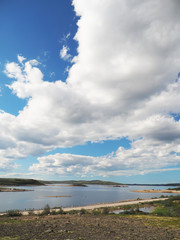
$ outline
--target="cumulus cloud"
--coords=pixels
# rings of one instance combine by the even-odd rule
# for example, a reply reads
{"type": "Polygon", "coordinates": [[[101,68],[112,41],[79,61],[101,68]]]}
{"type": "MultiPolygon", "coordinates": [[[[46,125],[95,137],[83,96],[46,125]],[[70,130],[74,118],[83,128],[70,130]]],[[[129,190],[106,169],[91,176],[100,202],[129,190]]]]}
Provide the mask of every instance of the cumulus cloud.
{"type": "MultiPolygon", "coordinates": [[[[180,17],[178,13],[179,1],[159,0],[142,1],[110,0],[97,1],[93,0],[74,0],[73,4],[76,12],[80,17],[77,24],[78,28],[75,38],[78,42],[78,54],[73,60],[74,64],[69,70],[67,82],[60,81],[50,82],[43,80],[43,75],[38,66],[39,62],[35,60],[25,61],[24,57],[18,56],[19,65],[14,62],[6,64],[5,72],[8,77],[14,79],[9,87],[18,98],[27,99],[27,104],[17,117],[3,112],[0,113],[2,119],[0,127],[2,133],[0,143],[0,155],[2,152],[4,158],[8,158],[10,152],[15,153],[13,159],[24,158],[29,155],[38,156],[50,150],[84,144],[88,141],[95,142],[111,139],[117,139],[125,137],[133,142],[130,149],[119,148],[116,152],[106,156],[96,157],[65,154],[60,154],[38,157],[39,163],[33,165],[30,169],[37,172],[64,174],[86,174],[90,173],[96,175],[124,175],[159,171],[169,166],[174,167],[168,169],[178,169],[174,166],[179,165],[180,127],[180,122],[173,118],[173,114],[180,114],[180,80],[177,76],[180,70],[180,17]]],[[[68,47],[64,44],[59,54],[63,60],[71,60],[68,47]]]]}
{"type": "Polygon", "coordinates": [[[60,51],[60,58],[67,61],[71,59],[72,55],[71,57],[71,54],[67,53],[69,52],[69,48],[65,45],[63,45],[62,49],[60,51]]]}
{"type": "Polygon", "coordinates": [[[121,146],[116,152],[106,156],[97,157],[87,156],[68,154],[58,154],[50,155],[38,158],[39,163],[33,164],[30,168],[31,171],[36,172],[55,174],[60,174],[69,175],[76,174],[86,176],[90,173],[96,176],[114,176],[123,175],[144,174],[149,172],[162,171],[178,170],[180,168],[176,168],[164,169],[169,165],[176,166],[180,161],[180,156],[173,151],[180,152],[180,147],[178,146],[174,147],[174,144],[167,144],[167,143],[159,145],[157,142],[152,144],[150,141],[144,141],[143,138],[132,143],[131,149],[125,149],[121,146]]]}
{"type": "Polygon", "coordinates": [[[179,70],[180,59],[178,53],[180,50],[179,43],[180,37],[179,33],[180,27],[176,20],[177,16],[176,9],[177,1],[156,1],[152,0],[145,3],[136,1],[129,2],[116,0],[114,1],[105,1],[98,3],[95,1],[80,1],[74,0],[75,10],[81,17],[78,23],[79,28],[75,37],[79,44],[78,51],[79,55],[76,59],[76,64],[71,68],[68,80],[68,83],[79,88],[76,90],[83,91],[92,103],[105,103],[118,104],[118,110],[122,112],[125,108],[132,109],[156,94],[165,89],[167,85],[175,79],[179,70]]]}
{"type": "Polygon", "coordinates": [[[17,56],[19,63],[23,64],[23,61],[27,60],[26,59],[26,58],[20,55],[17,55],[17,56]]]}

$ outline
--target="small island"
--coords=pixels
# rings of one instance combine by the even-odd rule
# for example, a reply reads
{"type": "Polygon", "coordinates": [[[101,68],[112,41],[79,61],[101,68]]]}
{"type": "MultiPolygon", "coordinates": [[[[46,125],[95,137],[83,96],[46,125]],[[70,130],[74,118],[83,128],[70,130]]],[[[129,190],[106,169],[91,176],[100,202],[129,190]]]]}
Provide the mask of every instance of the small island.
{"type": "Polygon", "coordinates": [[[34,190],[25,189],[21,189],[13,188],[13,186],[38,186],[45,185],[45,184],[37,180],[31,179],[12,178],[0,178],[0,192],[21,192],[32,191],[34,190]]]}
{"type": "Polygon", "coordinates": [[[104,187],[108,187],[117,188],[128,187],[128,185],[118,184],[116,185],[104,185],[104,187]]]}
{"type": "Polygon", "coordinates": [[[74,183],[71,185],[68,186],[77,187],[89,187],[87,185],[80,183],[74,183]]]}
{"type": "Polygon", "coordinates": [[[1,187],[0,190],[0,192],[21,192],[30,191],[34,191],[32,190],[21,189],[13,188],[9,188],[1,187]]]}
{"type": "Polygon", "coordinates": [[[46,196],[44,197],[51,198],[63,198],[66,197],[64,198],[69,197],[73,197],[71,196],[46,196]]]}
{"type": "Polygon", "coordinates": [[[173,188],[175,189],[171,188],[167,188],[169,189],[159,190],[152,189],[146,190],[133,190],[130,192],[135,192],[150,193],[180,193],[180,188],[173,188]]]}

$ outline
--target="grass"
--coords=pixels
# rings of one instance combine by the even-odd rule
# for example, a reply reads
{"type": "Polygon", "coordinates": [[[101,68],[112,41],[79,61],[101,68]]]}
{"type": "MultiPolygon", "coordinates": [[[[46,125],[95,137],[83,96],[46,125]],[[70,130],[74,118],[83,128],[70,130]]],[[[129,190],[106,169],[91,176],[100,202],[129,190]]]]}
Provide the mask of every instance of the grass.
{"type": "Polygon", "coordinates": [[[0,238],[0,240],[19,240],[21,238],[17,237],[4,237],[0,238]]]}
{"type": "Polygon", "coordinates": [[[166,227],[171,228],[180,229],[180,218],[176,217],[164,217],[160,216],[146,215],[139,215],[125,216],[125,215],[122,217],[134,218],[143,219],[141,220],[145,219],[148,220],[148,224],[160,227],[166,227]]]}
{"type": "Polygon", "coordinates": [[[168,198],[167,200],[159,202],[157,207],[153,213],[154,214],[160,216],[176,217],[180,217],[180,195],[176,196],[173,196],[168,198]]]}
{"type": "Polygon", "coordinates": [[[111,208],[110,209],[111,212],[118,209],[118,210],[121,209],[126,210],[122,213],[119,214],[124,215],[152,215],[168,217],[180,217],[180,195],[176,196],[170,196],[167,200],[144,203],[129,205],[122,206],[118,208],[117,207],[111,208]],[[151,213],[146,213],[139,211],[139,208],[145,206],[154,206],[155,208],[155,210],[151,213]]]}

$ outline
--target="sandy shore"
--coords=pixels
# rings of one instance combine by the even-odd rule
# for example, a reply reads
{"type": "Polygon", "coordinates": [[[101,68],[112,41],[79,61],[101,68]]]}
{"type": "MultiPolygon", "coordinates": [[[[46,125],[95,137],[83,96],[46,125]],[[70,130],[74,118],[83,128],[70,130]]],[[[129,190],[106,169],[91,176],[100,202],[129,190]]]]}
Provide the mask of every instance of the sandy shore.
{"type": "Polygon", "coordinates": [[[136,192],[151,193],[180,193],[180,191],[178,190],[165,190],[167,189],[163,190],[155,190],[151,189],[153,190],[133,190],[130,192],[136,192]]]}
{"type": "Polygon", "coordinates": [[[22,189],[10,188],[6,188],[2,187],[4,188],[0,188],[0,192],[21,192],[30,191],[34,191],[32,190],[22,189]]]}
{"type": "MultiPolygon", "coordinates": [[[[91,210],[99,208],[108,207],[114,207],[127,205],[131,205],[135,204],[142,203],[157,201],[162,201],[167,199],[169,198],[158,198],[156,199],[151,199],[133,200],[129,200],[117,202],[105,203],[94,204],[92,205],[83,206],[71,207],[63,208],[62,207],[63,211],[67,212],[73,210],[80,210],[82,209],[91,210]]],[[[33,210],[34,214],[39,214],[43,212],[43,210],[33,210]]],[[[29,212],[27,211],[21,211],[22,215],[29,215],[29,212]]],[[[0,213],[0,217],[1,216],[7,213],[0,213]]],[[[57,211],[60,209],[53,209],[51,210],[57,211]]]]}
{"type": "Polygon", "coordinates": [[[168,198],[159,198],[157,199],[151,199],[135,200],[130,200],[117,202],[107,203],[93,204],[95,205],[81,206],[75,207],[63,208],[64,211],[77,210],[81,210],[82,208],[88,210],[92,210],[97,208],[110,207],[114,207],[126,205],[131,205],[141,203],[157,201],[161,200],[165,200],[168,198]]]}

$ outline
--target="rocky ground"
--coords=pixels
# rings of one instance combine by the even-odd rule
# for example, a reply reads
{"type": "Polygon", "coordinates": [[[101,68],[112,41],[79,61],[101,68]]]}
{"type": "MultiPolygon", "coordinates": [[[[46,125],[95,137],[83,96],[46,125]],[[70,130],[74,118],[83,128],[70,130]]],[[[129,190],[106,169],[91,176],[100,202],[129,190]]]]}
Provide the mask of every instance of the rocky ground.
{"type": "Polygon", "coordinates": [[[144,240],[148,239],[175,240],[180,239],[180,219],[178,218],[147,216],[129,216],[107,215],[98,215],[86,214],[82,215],[74,214],[75,215],[65,214],[66,215],[44,216],[25,216],[9,218],[11,217],[0,217],[0,240],[42,240],[54,240],[58,239],[67,240],[94,240],[133,239],[144,240]]]}

